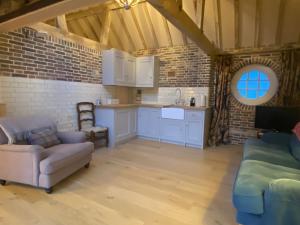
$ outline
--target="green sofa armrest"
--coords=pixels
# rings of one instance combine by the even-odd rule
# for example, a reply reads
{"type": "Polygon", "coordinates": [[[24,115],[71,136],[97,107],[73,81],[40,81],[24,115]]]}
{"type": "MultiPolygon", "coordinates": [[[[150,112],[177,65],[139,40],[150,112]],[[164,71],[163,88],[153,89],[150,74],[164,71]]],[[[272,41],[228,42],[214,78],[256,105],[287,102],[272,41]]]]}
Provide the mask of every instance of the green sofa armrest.
{"type": "Polygon", "coordinates": [[[293,225],[300,225],[300,181],[289,179],[277,179],[270,182],[269,187],[265,194],[264,198],[265,204],[264,203],[265,212],[262,217],[263,223],[261,224],[268,225],[280,225],[284,224],[293,225]]]}

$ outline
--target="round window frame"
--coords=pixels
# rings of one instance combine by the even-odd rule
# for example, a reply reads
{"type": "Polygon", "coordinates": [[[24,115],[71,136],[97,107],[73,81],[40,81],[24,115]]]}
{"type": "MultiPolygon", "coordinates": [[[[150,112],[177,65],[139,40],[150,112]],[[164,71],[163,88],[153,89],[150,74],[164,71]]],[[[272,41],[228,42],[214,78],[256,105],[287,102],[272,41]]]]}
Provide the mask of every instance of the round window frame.
{"type": "Polygon", "coordinates": [[[278,79],[274,71],[269,67],[263,65],[257,64],[253,64],[244,67],[237,71],[233,77],[231,84],[231,90],[234,97],[241,103],[247,105],[253,106],[260,105],[266,103],[272,99],[275,95],[278,90],[278,79]],[[262,97],[256,99],[252,99],[246,98],[241,96],[237,88],[238,81],[239,81],[242,75],[246,72],[250,72],[252,70],[257,70],[261,71],[265,73],[269,79],[270,83],[270,87],[266,94],[262,97]]]}

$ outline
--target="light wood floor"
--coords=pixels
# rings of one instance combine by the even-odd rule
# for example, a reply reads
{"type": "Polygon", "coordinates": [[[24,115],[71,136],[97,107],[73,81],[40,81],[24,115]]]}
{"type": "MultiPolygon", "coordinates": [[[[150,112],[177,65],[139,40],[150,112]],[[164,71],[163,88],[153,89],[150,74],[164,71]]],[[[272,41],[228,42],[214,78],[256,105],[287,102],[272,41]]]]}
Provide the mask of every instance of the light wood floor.
{"type": "Polygon", "coordinates": [[[235,225],[235,212],[231,203],[231,192],[233,180],[241,159],[241,146],[231,146],[219,147],[210,151],[204,151],[192,149],[188,149],[178,146],[136,139],[111,151],[104,148],[96,151],[90,168],[81,170],[55,187],[53,194],[47,195],[44,191],[27,186],[10,183],[6,186],[0,188],[0,225],[31,225],[35,224],[48,225],[52,224],[63,225],[150,225],[235,225]]]}

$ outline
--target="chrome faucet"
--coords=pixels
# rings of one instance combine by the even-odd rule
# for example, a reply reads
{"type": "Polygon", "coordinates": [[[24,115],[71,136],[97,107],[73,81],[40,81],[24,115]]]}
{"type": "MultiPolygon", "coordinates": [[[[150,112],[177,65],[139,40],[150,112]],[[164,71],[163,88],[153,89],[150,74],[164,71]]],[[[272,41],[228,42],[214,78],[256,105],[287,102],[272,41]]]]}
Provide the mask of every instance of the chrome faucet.
{"type": "Polygon", "coordinates": [[[184,100],[182,98],[182,92],[180,88],[177,88],[175,92],[175,96],[177,96],[176,101],[175,99],[175,104],[178,105],[183,105],[184,104],[184,100]],[[179,91],[179,95],[178,97],[178,93],[179,91]]]}

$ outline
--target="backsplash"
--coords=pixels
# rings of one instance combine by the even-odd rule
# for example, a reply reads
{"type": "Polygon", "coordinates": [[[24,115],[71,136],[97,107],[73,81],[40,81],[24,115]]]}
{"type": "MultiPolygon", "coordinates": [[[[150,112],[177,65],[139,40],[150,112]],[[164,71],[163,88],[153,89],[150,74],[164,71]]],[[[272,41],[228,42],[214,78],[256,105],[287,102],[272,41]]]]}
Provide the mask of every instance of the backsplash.
{"type": "MultiPolygon", "coordinates": [[[[147,89],[149,88],[139,89],[143,91],[142,92],[141,99],[142,103],[147,103],[151,104],[155,103],[160,104],[174,104],[176,99],[176,88],[180,88],[182,93],[182,100],[183,98],[188,105],[191,97],[195,97],[196,99],[196,106],[200,106],[200,96],[205,94],[206,98],[206,106],[208,105],[209,93],[209,89],[208,87],[162,87],[158,88],[155,88],[147,89]]],[[[136,87],[134,90],[134,98],[138,89],[136,87]]]]}

